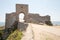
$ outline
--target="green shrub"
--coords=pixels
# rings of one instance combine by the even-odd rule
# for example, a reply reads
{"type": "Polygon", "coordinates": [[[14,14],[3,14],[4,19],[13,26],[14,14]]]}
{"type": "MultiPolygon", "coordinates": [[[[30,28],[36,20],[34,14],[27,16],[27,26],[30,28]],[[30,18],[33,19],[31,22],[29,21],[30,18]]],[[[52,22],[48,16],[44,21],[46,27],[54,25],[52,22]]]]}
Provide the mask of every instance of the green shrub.
{"type": "Polygon", "coordinates": [[[46,24],[50,26],[52,26],[54,25],[50,22],[52,21],[45,21],[46,24]]]}
{"type": "Polygon", "coordinates": [[[8,40],[21,40],[23,34],[21,34],[23,33],[17,30],[16,30],[12,33],[11,33],[7,39],[8,40]]]}

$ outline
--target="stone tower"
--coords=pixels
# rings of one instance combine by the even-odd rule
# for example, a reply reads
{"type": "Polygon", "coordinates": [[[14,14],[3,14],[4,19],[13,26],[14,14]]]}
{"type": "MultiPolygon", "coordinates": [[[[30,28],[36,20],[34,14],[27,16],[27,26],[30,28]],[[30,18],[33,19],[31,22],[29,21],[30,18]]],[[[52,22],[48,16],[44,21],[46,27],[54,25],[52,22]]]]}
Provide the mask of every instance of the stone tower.
{"type": "Polygon", "coordinates": [[[22,13],[25,15],[24,18],[25,22],[27,20],[28,10],[28,5],[26,4],[16,4],[16,13],[18,16],[16,18],[18,21],[19,19],[19,14],[22,13]]]}

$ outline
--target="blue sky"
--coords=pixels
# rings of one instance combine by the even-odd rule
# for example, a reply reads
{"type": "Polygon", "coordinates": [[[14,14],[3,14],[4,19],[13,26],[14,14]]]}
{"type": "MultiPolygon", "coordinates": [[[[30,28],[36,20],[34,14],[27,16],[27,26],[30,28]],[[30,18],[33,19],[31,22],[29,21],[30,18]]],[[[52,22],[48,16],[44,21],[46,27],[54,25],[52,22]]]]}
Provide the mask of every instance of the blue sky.
{"type": "Polygon", "coordinates": [[[18,4],[28,4],[29,6],[29,13],[37,13],[41,15],[41,16],[50,15],[51,17],[51,21],[60,21],[60,0],[0,0],[0,22],[5,22],[5,15],[6,13],[15,12],[16,10],[16,9],[15,5],[18,4]]]}

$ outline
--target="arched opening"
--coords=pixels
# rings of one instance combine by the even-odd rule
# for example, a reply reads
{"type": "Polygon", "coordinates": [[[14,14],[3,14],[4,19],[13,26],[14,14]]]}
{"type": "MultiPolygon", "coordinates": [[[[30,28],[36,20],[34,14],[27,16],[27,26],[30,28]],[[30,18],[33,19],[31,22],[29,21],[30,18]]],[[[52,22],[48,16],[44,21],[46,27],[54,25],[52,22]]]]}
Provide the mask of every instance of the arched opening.
{"type": "Polygon", "coordinates": [[[20,13],[19,16],[19,22],[24,22],[24,16],[26,16],[22,13],[20,13]]]}

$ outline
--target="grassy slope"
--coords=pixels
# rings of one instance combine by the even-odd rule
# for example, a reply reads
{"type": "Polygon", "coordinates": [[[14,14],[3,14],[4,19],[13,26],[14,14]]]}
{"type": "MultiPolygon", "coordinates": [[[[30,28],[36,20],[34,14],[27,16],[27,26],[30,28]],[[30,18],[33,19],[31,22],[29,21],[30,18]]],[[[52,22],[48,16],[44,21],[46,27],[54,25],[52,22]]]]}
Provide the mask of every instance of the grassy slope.
{"type": "Polygon", "coordinates": [[[11,33],[7,39],[8,40],[20,40],[22,37],[22,32],[21,32],[17,30],[16,30],[12,33],[11,33]]]}
{"type": "Polygon", "coordinates": [[[0,38],[3,33],[3,30],[6,28],[4,26],[0,26],[0,38]]]}

